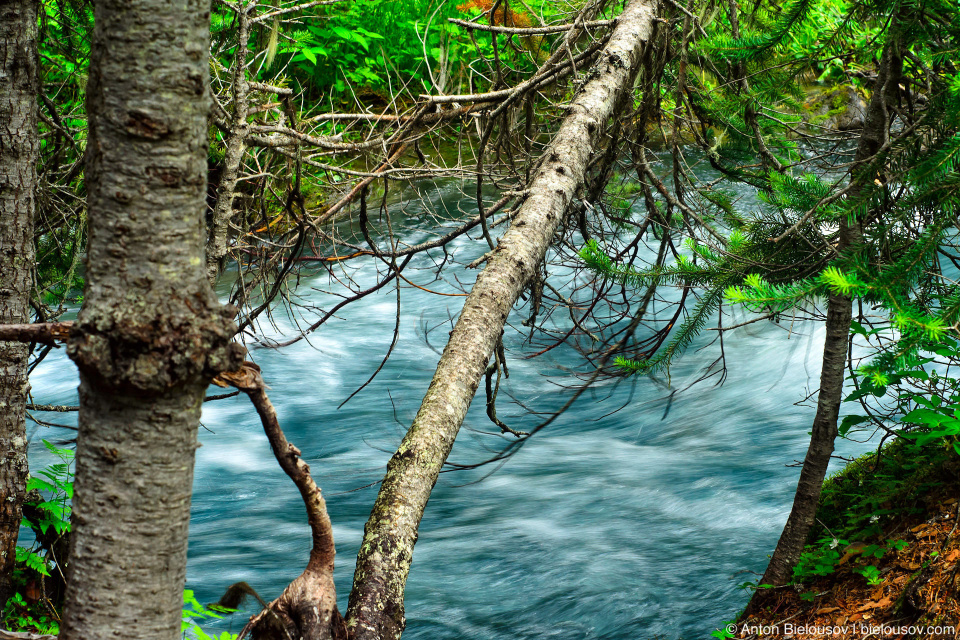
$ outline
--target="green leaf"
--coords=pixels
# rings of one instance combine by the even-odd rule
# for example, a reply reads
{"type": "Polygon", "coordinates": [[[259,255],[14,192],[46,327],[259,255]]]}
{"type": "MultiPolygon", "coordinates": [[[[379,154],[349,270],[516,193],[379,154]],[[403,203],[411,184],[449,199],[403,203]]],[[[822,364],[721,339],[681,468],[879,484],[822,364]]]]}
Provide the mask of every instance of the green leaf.
{"type": "Polygon", "coordinates": [[[950,417],[939,412],[924,408],[918,408],[908,413],[902,418],[902,422],[917,424],[924,424],[932,427],[938,425],[950,417]]]}
{"type": "Polygon", "coordinates": [[[849,415],[844,417],[839,426],[838,432],[841,437],[845,437],[852,427],[869,421],[871,419],[866,416],[849,415]]]}
{"type": "Polygon", "coordinates": [[[43,440],[42,442],[48,450],[57,456],[63,459],[73,459],[74,455],[74,451],[70,449],[59,448],[47,440],[43,440]]]}
{"type": "Polygon", "coordinates": [[[50,576],[45,558],[35,552],[20,546],[16,546],[16,560],[23,563],[30,569],[44,576],[50,576]]]}
{"type": "Polygon", "coordinates": [[[54,492],[56,491],[56,486],[52,483],[46,481],[36,477],[30,477],[27,482],[25,490],[30,491],[35,490],[54,492]]]}
{"type": "Polygon", "coordinates": [[[349,30],[339,26],[335,26],[331,29],[337,36],[344,40],[350,41],[354,40],[356,34],[349,30]]]}

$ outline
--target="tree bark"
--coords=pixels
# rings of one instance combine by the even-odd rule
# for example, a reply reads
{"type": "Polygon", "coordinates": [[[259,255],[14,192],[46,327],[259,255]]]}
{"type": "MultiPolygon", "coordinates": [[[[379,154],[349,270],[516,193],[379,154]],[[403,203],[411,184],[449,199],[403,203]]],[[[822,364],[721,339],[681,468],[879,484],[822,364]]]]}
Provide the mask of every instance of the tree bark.
{"type": "MultiPolygon", "coordinates": [[[[823,354],[820,388],[809,448],[804,460],[792,510],[760,584],[779,586],[789,583],[814,523],[822,488],[837,436],[837,423],[842,395],[852,315],[852,299],[846,296],[832,295],[828,299],[825,342],[823,354]]],[[[851,177],[854,184],[847,196],[848,201],[857,201],[865,190],[865,183],[872,181],[876,170],[870,162],[888,139],[890,120],[890,107],[898,99],[902,65],[902,41],[895,18],[891,23],[878,71],[878,78],[868,107],[851,177]]],[[[848,256],[858,251],[862,245],[864,218],[849,221],[845,216],[840,219],[838,250],[841,256],[848,256]]],[[[746,609],[749,613],[756,605],[762,591],[758,590],[746,609]]]]}
{"type": "MultiPolygon", "coordinates": [[[[0,0],[0,324],[30,322],[29,302],[33,287],[34,252],[33,239],[33,222],[36,198],[38,149],[37,98],[39,90],[38,57],[38,0],[0,0]]],[[[29,388],[27,375],[28,345],[17,342],[0,342],[0,608],[12,594],[11,579],[16,557],[15,552],[21,519],[21,510],[28,470],[25,425],[25,405],[29,388]]]]}
{"type": "Polygon", "coordinates": [[[405,625],[403,603],[404,589],[423,512],[440,471],[448,455],[514,302],[536,271],[570,202],[583,182],[586,165],[608,119],[631,89],[642,58],[643,47],[654,32],[657,8],[655,0],[633,0],[626,6],[597,64],[586,75],[587,81],[575,98],[555,138],[546,151],[530,185],[529,194],[510,229],[504,235],[468,297],[413,424],[390,461],[361,544],[347,615],[348,630],[354,640],[397,640],[405,625]]]}
{"type": "Polygon", "coordinates": [[[230,123],[230,132],[225,141],[225,153],[222,170],[217,188],[217,197],[211,215],[206,246],[207,275],[211,282],[215,284],[227,255],[230,223],[232,219],[241,164],[246,148],[246,140],[249,134],[248,111],[247,50],[250,32],[250,13],[256,7],[256,3],[240,0],[238,4],[237,21],[238,39],[234,61],[232,89],[233,113],[230,123]]]}
{"type": "Polygon", "coordinates": [[[89,228],[84,305],[69,335],[68,352],[80,371],[80,404],[69,572],[60,640],[88,640],[134,636],[142,640],[179,639],[196,434],[205,387],[217,372],[238,368],[243,348],[229,344],[234,330],[231,310],[221,307],[206,279],[203,246],[206,179],[210,9],[208,0],[98,0],[95,5],[87,101],[89,131],[86,155],[89,228]]]}

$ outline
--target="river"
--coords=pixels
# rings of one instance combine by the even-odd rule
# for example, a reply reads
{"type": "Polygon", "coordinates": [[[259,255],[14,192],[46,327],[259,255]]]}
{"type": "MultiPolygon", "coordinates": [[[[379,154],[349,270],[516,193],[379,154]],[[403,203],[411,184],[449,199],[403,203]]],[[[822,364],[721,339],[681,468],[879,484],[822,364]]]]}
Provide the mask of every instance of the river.
{"type": "MultiPolygon", "coordinates": [[[[817,386],[823,326],[811,323],[777,326],[763,321],[735,330],[724,337],[729,375],[720,387],[712,380],[686,388],[718,354],[709,331],[672,369],[670,382],[641,377],[600,385],[534,438],[501,468],[443,474],[427,507],[406,592],[407,640],[625,640],[705,638],[745,604],[749,593],[737,587],[763,570],[790,509],[799,468],[784,466],[804,457],[814,410],[810,404],[795,405],[817,386]]],[[[337,406],[373,373],[392,337],[397,291],[389,287],[348,307],[310,339],[280,350],[253,349],[289,440],[301,448],[326,496],[338,550],[336,576],[341,611],[345,611],[358,545],[385,465],[417,410],[439,356],[425,342],[423,326],[433,327],[429,344],[440,347],[463,298],[437,296],[403,284],[399,342],[377,379],[338,411],[337,406]]],[[[298,492],[276,464],[249,400],[237,397],[204,405],[194,484],[187,584],[202,602],[214,602],[228,585],[244,579],[270,600],[305,566],[310,538],[298,492]]],[[[566,370],[583,362],[574,350],[562,347],[530,360],[511,357],[506,391],[537,411],[560,407],[571,379],[566,370]]],[[[61,349],[44,360],[31,377],[37,403],[76,404],[77,376],[61,349]]],[[[477,432],[493,430],[478,400],[473,405],[450,459],[460,463],[482,460],[500,441],[477,432]]],[[[52,462],[40,440],[71,438],[72,432],[29,425],[33,468],[52,462]]],[[[501,397],[499,416],[516,429],[530,428],[536,420],[501,397]]],[[[520,332],[508,330],[504,341],[511,354],[531,353],[520,332]]],[[[238,632],[245,619],[239,613],[204,628],[238,632]]],[[[440,292],[456,292],[450,272],[447,283],[416,276],[417,282],[440,292]]],[[[293,322],[279,313],[276,329],[264,326],[265,334],[289,334],[293,322]]],[[[839,441],[838,454],[853,455],[868,449],[868,444],[839,441]]],[[[450,185],[433,194],[437,201],[455,200],[459,193],[450,185]]],[[[464,237],[457,240],[461,260],[479,244],[464,237]]],[[[306,292],[309,302],[329,306],[329,295],[306,292]]],[[[469,285],[477,271],[459,270],[455,275],[469,285]]],[[[372,263],[358,279],[372,284],[372,263]]],[[[327,276],[301,285],[327,286],[327,276]]],[[[516,310],[510,320],[516,327],[524,315],[516,310]]],[[[69,417],[45,415],[67,424],[69,417]]]]}

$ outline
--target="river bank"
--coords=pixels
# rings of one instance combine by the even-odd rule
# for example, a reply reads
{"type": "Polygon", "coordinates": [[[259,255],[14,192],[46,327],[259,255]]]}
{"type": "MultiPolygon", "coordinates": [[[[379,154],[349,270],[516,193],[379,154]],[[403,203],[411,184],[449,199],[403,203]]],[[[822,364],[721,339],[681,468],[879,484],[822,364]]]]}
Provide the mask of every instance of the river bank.
{"type": "Polygon", "coordinates": [[[826,484],[818,515],[818,524],[797,571],[797,584],[767,591],[759,611],[741,620],[736,633],[727,632],[724,637],[747,638],[789,638],[811,640],[825,637],[852,638],[956,638],[960,625],[960,603],[957,590],[960,571],[960,499],[960,456],[937,440],[918,450],[898,441],[878,452],[869,453],[849,464],[826,484]]]}

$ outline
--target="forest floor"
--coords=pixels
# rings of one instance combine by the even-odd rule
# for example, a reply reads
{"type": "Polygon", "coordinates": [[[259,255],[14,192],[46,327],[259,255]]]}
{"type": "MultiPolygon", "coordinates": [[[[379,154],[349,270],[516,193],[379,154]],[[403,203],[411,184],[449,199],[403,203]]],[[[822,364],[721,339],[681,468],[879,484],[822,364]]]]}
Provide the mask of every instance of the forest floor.
{"type": "Polygon", "coordinates": [[[800,566],[799,583],[766,592],[762,610],[742,620],[736,638],[894,638],[960,638],[960,456],[941,444],[924,447],[919,457],[915,446],[896,444],[883,450],[883,455],[871,454],[853,462],[826,485],[818,517],[820,529],[818,542],[808,547],[800,566]]]}

